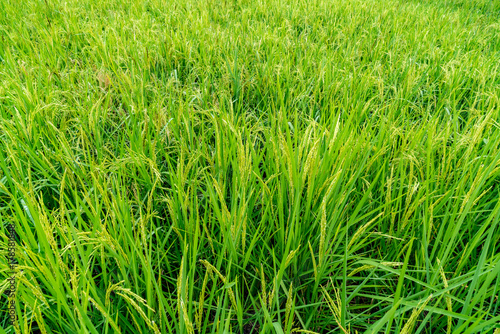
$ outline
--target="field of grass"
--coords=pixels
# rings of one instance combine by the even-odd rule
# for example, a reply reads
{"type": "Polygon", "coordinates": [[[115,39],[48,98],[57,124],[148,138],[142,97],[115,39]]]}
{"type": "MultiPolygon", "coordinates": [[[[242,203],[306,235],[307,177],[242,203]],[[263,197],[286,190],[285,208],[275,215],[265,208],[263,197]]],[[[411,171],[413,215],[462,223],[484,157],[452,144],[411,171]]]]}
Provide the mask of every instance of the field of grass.
{"type": "Polygon", "coordinates": [[[222,1],[166,0],[0,0],[0,292],[0,334],[7,333],[277,333],[500,333],[500,0],[226,0],[222,1]],[[17,322],[9,318],[9,303],[15,299],[17,322]],[[17,265],[11,273],[9,252],[14,250],[17,265]],[[16,229],[14,240],[8,226],[16,229]]]}

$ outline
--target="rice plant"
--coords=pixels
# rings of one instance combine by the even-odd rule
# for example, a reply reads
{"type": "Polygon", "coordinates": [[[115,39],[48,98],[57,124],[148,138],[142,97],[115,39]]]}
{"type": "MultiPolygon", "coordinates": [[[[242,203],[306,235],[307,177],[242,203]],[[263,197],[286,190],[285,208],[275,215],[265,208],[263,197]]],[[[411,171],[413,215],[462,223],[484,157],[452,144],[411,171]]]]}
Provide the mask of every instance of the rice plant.
{"type": "Polygon", "coordinates": [[[221,1],[161,0],[0,0],[0,291],[0,333],[30,333],[246,333],[500,333],[500,2],[487,0],[227,0],[221,1]]]}

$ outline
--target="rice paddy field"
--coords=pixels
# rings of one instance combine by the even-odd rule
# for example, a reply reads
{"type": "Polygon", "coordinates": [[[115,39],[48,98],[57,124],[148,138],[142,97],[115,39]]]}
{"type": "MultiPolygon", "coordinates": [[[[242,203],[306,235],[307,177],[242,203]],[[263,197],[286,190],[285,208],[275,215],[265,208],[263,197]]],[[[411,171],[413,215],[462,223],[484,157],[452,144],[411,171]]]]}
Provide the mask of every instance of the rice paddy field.
{"type": "Polygon", "coordinates": [[[500,1],[493,0],[227,0],[220,1],[162,0],[0,0],[0,293],[0,333],[177,333],[279,333],[500,333],[500,1]]]}

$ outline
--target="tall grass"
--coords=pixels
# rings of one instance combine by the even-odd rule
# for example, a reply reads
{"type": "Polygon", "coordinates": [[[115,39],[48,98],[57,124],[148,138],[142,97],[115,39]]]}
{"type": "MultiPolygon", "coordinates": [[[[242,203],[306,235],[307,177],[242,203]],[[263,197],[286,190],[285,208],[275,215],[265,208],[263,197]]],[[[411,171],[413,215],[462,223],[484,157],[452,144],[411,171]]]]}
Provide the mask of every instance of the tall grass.
{"type": "Polygon", "coordinates": [[[483,0],[382,0],[150,1],[0,0],[0,221],[2,293],[8,288],[7,225],[14,222],[17,233],[17,330],[9,323],[7,297],[1,299],[0,333],[494,333],[500,321],[500,24],[500,2],[483,0]]]}

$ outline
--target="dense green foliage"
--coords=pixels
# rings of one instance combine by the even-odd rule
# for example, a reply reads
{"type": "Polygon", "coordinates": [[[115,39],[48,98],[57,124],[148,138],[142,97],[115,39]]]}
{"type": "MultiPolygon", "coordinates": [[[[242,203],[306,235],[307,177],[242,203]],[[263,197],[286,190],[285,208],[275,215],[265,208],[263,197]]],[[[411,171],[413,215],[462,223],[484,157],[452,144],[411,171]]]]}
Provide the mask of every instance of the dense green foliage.
{"type": "Polygon", "coordinates": [[[326,0],[192,1],[0,0],[0,172],[1,274],[0,333],[15,333],[8,316],[8,224],[15,223],[16,232],[18,333],[494,333],[500,317],[500,2],[487,0],[326,0]]]}

